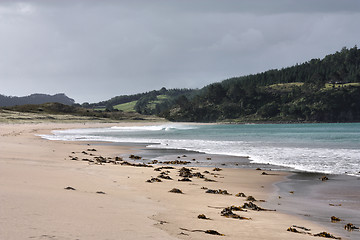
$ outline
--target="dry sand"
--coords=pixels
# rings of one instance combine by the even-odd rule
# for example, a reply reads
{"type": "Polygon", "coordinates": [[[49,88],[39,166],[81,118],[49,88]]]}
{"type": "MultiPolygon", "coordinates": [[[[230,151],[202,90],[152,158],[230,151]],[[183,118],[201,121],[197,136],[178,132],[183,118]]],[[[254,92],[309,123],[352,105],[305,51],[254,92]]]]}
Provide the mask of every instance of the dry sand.
{"type": "MultiPolygon", "coordinates": [[[[310,235],[287,232],[287,228],[293,225],[303,226],[311,229],[311,234],[327,231],[324,227],[296,217],[272,211],[261,211],[233,212],[252,220],[243,220],[227,218],[220,215],[222,208],[234,205],[239,206],[246,202],[246,198],[235,197],[236,193],[243,192],[256,198],[266,200],[275,190],[273,183],[282,180],[287,173],[283,172],[263,176],[260,171],[240,169],[224,169],[218,172],[203,168],[194,170],[202,173],[206,170],[217,175],[204,174],[209,178],[218,182],[207,182],[199,178],[193,178],[191,182],[179,182],[178,169],[170,170],[169,175],[175,180],[163,180],[163,182],[148,183],[145,181],[160,174],[152,168],[137,167],[109,164],[99,165],[81,161],[72,161],[69,156],[81,158],[88,157],[81,152],[93,147],[98,151],[90,153],[107,157],[114,157],[120,154],[136,153],[136,147],[96,145],[79,142],[50,141],[42,139],[34,134],[47,133],[54,129],[81,128],[85,124],[65,124],[44,123],[40,124],[0,124],[0,239],[205,239],[315,239],[310,235]],[[213,189],[226,189],[231,195],[206,194],[202,187],[213,189]],[[214,236],[198,231],[192,232],[186,230],[216,230],[226,236],[214,236]],[[169,193],[171,188],[180,188],[184,194],[169,193]],[[204,214],[212,220],[197,219],[198,214],[204,214]],[[72,187],[76,190],[65,190],[66,187],[72,187]]],[[[88,124],[84,127],[105,127],[113,124],[88,124]]],[[[136,123],[119,123],[123,125],[133,125],[136,123]]],[[[261,207],[262,202],[254,202],[261,207]]]]}

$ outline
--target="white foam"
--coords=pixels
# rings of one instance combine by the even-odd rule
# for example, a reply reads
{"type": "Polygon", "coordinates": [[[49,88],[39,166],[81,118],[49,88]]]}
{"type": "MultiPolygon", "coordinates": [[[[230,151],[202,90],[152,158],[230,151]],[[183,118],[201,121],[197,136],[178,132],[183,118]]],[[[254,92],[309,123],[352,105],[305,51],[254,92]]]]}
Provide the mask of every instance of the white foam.
{"type": "Polygon", "coordinates": [[[180,149],[203,152],[210,154],[218,154],[236,156],[249,156],[251,161],[258,163],[270,164],[292,168],[303,171],[339,174],[360,175],[359,163],[360,149],[339,149],[325,148],[277,146],[264,142],[230,141],[217,141],[193,139],[165,139],[146,137],[132,137],[124,133],[128,132],[149,131],[149,132],[158,131],[167,131],[189,129],[194,129],[196,126],[183,125],[179,124],[170,124],[168,125],[160,125],[136,127],[119,127],[92,129],[76,129],[61,131],[53,131],[53,135],[41,135],[41,137],[51,140],[80,141],[96,141],[121,142],[148,143],[150,148],[180,149]],[[113,134],[105,137],[103,133],[113,133],[116,132],[120,134],[113,134]]]}
{"type": "Polygon", "coordinates": [[[193,129],[197,128],[194,126],[179,124],[164,124],[166,125],[161,125],[143,126],[132,126],[128,127],[116,126],[111,127],[112,130],[123,131],[131,132],[134,131],[162,131],[177,130],[175,129],[184,130],[193,129]]]}

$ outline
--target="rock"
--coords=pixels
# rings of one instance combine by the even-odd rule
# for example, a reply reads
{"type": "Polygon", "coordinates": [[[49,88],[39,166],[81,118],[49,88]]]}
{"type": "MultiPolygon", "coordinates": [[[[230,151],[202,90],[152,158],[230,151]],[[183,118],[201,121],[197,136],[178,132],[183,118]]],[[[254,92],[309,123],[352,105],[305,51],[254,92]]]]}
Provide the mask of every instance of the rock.
{"type": "Polygon", "coordinates": [[[77,190],[74,188],[69,186],[63,189],[67,190],[77,190]]]}

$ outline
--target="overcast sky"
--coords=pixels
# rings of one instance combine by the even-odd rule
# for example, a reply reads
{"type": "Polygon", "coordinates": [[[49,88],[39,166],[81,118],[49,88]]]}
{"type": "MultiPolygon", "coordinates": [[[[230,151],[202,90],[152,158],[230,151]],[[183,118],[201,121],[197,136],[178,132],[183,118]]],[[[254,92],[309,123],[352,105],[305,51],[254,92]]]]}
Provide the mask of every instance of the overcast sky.
{"type": "Polygon", "coordinates": [[[36,0],[30,1],[0,0],[0,94],[15,96],[22,96],[34,93],[64,93],[78,102],[96,102],[120,95],[138,93],[162,88],[197,88],[232,77],[253,74],[275,68],[282,68],[340,51],[342,47],[352,48],[360,43],[360,0],[182,0],[36,0]]]}

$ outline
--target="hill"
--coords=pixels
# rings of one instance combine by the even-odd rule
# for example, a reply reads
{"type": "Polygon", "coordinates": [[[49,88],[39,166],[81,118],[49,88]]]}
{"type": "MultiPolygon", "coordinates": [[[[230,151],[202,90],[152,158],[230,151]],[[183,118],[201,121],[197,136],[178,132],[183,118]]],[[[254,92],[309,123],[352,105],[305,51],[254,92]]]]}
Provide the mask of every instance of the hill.
{"type": "Polygon", "coordinates": [[[60,103],[66,105],[72,105],[75,103],[74,99],[68,98],[65,94],[61,93],[59,94],[52,95],[42,94],[32,94],[28,96],[21,97],[17,97],[0,95],[0,107],[4,107],[20,105],[31,104],[41,104],[51,102],[55,102],[60,103]]]}
{"type": "Polygon", "coordinates": [[[148,92],[131,95],[125,95],[117,96],[106,101],[102,101],[98,103],[91,103],[93,104],[86,103],[82,104],[82,107],[103,111],[112,111],[135,112],[147,115],[157,115],[164,111],[168,109],[175,104],[176,99],[180,96],[191,96],[198,90],[190,89],[170,89],[162,88],[159,90],[155,90],[148,92]]]}
{"type": "Polygon", "coordinates": [[[313,59],[302,64],[278,70],[271,70],[258,74],[232,78],[216,83],[207,86],[198,91],[196,95],[192,97],[180,96],[170,108],[158,114],[172,121],[194,121],[198,122],[237,121],[241,122],[254,121],[329,122],[339,122],[360,121],[360,51],[356,46],[350,49],[344,48],[339,52],[327,56],[323,59],[313,59]]]}
{"type": "Polygon", "coordinates": [[[20,105],[8,107],[0,107],[0,122],[6,122],[29,121],[36,122],[40,120],[54,121],[58,121],[65,122],[70,120],[73,121],[110,121],[117,120],[115,121],[124,120],[128,121],[131,120],[145,120],[149,121],[156,120],[160,119],[152,116],[146,116],[139,114],[135,112],[131,113],[102,111],[98,111],[84,108],[77,105],[66,105],[59,103],[46,103],[44,104],[32,104],[20,105]]]}

